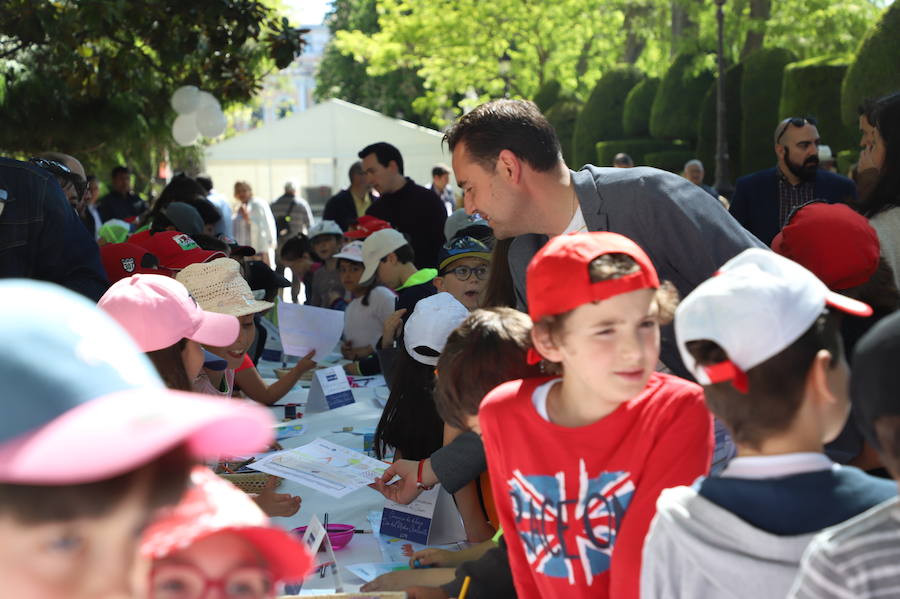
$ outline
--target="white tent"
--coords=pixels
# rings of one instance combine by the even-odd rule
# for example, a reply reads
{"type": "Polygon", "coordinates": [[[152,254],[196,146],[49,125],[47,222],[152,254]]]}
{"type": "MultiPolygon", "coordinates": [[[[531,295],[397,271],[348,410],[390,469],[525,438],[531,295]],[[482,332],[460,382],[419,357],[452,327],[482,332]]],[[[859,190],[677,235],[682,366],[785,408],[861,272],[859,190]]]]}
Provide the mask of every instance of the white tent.
{"type": "Polygon", "coordinates": [[[431,168],[438,163],[449,164],[450,158],[440,132],[387,116],[341,100],[331,99],[309,109],[256,129],[242,133],[208,148],[205,153],[205,170],[213,179],[216,189],[230,199],[235,181],[246,180],[251,184],[255,196],[271,202],[283,193],[284,183],[291,179],[318,210],[326,198],[349,184],[347,174],[359,151],[370,143],[385,141],[397,147],[403,156],[405,174],[426,187],[431,181],[431,168]]]}

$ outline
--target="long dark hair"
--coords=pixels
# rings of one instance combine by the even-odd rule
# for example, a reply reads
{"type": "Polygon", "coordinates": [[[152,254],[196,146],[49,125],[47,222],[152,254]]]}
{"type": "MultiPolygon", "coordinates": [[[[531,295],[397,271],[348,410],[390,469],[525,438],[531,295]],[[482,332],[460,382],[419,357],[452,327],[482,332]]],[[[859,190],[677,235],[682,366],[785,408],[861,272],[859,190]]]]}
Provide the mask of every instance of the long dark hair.
{"type": "Polygon", "coordinates": [[[511,244],[514,238],[496,240],[492,252],[490,273],[483,294],[483,307],[511,307],[515,308],[517,304],[514,285],[508,262],[508,255],[511,244]]]}
{"type": "Polygon", "coordinates": [[[389,446],[395,448],[404,459],[419,460],[427,458],[443,444],[443,422],[439,416],[433,398],[435,383],[435,367],[423,364],[412,358],[402,347],[393,368],[391,393],[375,432],[373,443],[377,458],[383,459],[389,446]]]}
{"type": "Polygon", "coordinates": [[[874,126],[883,140],[885,148],[885,155],[878,182],[870,195],[861,207],[861,213],[870,218],[888,207],[900,205],[900,92],[879,100],[874,111],[874,126]]]}
{"type": "Polygon", "coordinates": [[[192,391],[192,385],[185,370],[182,356],[182,352],[187,343],[187,339],[182,339],[171,346],[158,350],[147,352],[147,356],[152,362],[167,388],[175,390],[192,391]]]}

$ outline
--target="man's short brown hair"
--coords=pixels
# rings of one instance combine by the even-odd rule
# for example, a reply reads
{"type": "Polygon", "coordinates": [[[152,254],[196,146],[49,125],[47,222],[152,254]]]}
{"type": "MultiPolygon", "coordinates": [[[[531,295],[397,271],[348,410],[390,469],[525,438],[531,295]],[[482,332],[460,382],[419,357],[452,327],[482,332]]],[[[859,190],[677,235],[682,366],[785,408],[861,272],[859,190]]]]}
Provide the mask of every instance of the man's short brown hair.
{"type": "MultiPolygon", "coordinates": [[[[703,386],[709,410],[724,422],[736,443],[758,449],[765,439],[790,427],[802,403],[808,374],[817,353],[824,348],[832,354],[832,365],[836,365],[842,356],[842,349],[838,316],[830,312],[821,315],[808,330],[789,346],[774,356],[747,371],[748,391],[745,395],[734,388],[730,381],[703,386]]],[[[696,340],[685,343],[687,350],[701,366],[715,365],[729,359],[723,348],[711,340],[696,340]]]]}
{"type": "Polygon", "coordinates": [[[494,170],[499,153],[506,148],[537,171],[545,172],[554,169],[561,159],[561,146],[555,130],[532,101],[503,99],[485,103],[460,118],[448,129],[443,138],[447,143],[451,152],[462,142],[473,159],[490,172],[494,170]]]}

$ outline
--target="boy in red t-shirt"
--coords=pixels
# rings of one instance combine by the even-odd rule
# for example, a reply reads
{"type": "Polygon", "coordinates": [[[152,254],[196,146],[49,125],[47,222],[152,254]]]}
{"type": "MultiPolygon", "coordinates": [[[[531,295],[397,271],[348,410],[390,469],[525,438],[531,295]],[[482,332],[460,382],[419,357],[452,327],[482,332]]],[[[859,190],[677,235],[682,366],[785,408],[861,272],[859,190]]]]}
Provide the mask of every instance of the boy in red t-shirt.
{"type": "Polygon", "coordinates": [[[660,491],[665,488],[690,483],[708,471],[713,447],[712,422],[699,385],[654,371],[660,352],[659,324],[670,321],[678,299],[671,284],[660,284],[650,259],[634,242],[616,233],[600,232],[557,236],[535,255],[527,271],[529,315],[534,323],[532,361],[543,360],[562,365],[563,377],[526,379],[509,382],[493,390],[482,403],[479,416],[499,518],[506,535],[516,589],[521,599],[638,597],[642,546],[660,491]]]}

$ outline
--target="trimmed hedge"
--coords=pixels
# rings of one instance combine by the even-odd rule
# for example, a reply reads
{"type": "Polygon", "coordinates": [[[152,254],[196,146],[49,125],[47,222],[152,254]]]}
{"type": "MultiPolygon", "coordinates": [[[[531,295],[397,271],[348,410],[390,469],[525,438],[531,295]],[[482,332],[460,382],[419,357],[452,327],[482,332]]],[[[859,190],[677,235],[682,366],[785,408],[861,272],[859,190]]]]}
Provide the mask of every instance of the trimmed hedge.
{"type": "Polygon", "coordinates": [[[629,138],[644,137],[650,136],[650,115],[653,102],[661,81],[657,78],[647,78],[636,85],[626,96],[623,117],[623,125],[624,135],[629,138]]]}
{"type": "Polygon", "coordinates": [[[705,55],[683,53],[677,55],[663,78],[653,101],[650,117],[650,133],[654,138],[673,140],[696,140],[700,108],[705,94],[714,77],[713,71],[706,67],[700,67],[700,62],[706,59],[705,55]]]}
{"type": "Polygon", "coordinates": [[[570,99],[563,99],[558,101],[546,112],[545,116],[554,128],[561,145],[564,161],[570,165],[574,165],[571,155],[572,141],[575,125],[581,106],[577,101],[570,99]]]}
{"type": "MultiPolygon", "coordinates": [[[[729,177],[733,184],[741,167],[740,156],[741,122],[740,84],[743,71],[743,64],[739,63],[725,69],[726,121],[726,138],[728,143],[729,167],[729,177]]],[[[706,183],[712,184],[715,178],[717,123],[717,86],[715,80],[708,90],[701,108],[698,130],[697,157],[704,165],[706,183]]]]}
{"type": "Polygon", "coordinates": [[[577,118],[573,139],[573,166],[591,163],[595,156],[595,145],[598,141],[624,138],[623,119],[625,99],[633,87],[642,80],[643,76],[635,67],[617,67],[606,72],[598,81],[577,118]]]}
{"type": "Polygon", "coordinates": [[[857,123],[857,107],[865,99],[879,97],[900,89],[900,2],[895,2],[886,8],[879,21],[870,29],[858,48],[854,59],[851,63],[842,82],[841,101],[841,115],[845,125],[852,126],[857,123]]]}
{"type": "Polygon", "coordinates": [[[673,143],[655,139],[622,139],[624,140],[603,141],[596,143],[597,166],[611,166],[614,156],[618,153],[623,152],[631,156],[636,166],[645,165],[647,153],[660,152],[678,148],[673,143]]]}
{"type": "Polygon", "coordinates": [[[680,149],[675,149],[658,152],[651,152],[646,154],[645,159],[646,165],[680,174],[683,170],[684,164],[696,156],[694,152],[685,148],[680,149]]]}
{"type": "Polygon", "coordinates": [[[776,161],[772,136],[778,123],[782,118],[779,112],[783,71],[786,65],[797,60],[796,56],[788,50],[777,48],[754,51],[744,62],[744,69],[741,81],[741,107],[742,111],[741,144],[741,168],[736,177],[772,167],[776,161]]]}
{"type": "Polygon", "coordinates": [[[823,56],[789,64],[784,68],[779,114],[783,118],[790,116],[815,116],[818,121],[818,130],[823,144],[829,145],[834,153],[853,147],[857,139],[856,131],[842,123],[839,103],[834,100],[840,95],[841,84],[850,61],[847,56],[823,56]]]}
{"type": "Polygon", "coordinates": [[[534,103],[538,106],[542,113],[545,113],[558,101],[561,89],[561,84],[556,80],[548,80],[537,91],[533,99],[534,103]]]}

